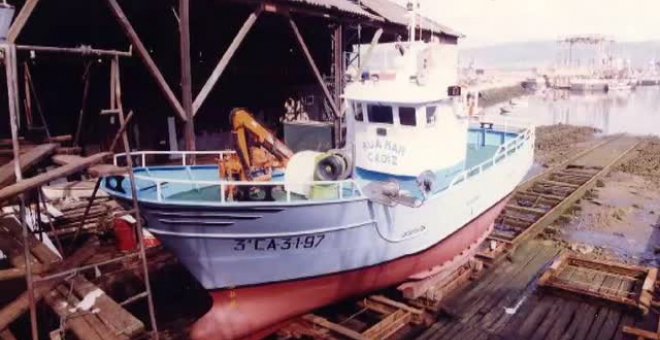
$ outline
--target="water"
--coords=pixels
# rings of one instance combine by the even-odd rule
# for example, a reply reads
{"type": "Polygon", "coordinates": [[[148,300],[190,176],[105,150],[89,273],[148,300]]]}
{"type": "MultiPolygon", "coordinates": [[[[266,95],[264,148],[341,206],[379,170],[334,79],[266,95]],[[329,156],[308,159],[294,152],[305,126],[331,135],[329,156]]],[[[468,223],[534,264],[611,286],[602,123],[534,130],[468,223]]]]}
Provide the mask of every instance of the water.
{"type": "MultiPolygon", "coordinates": [[[[530,121],[537,125],[568,124],[580,126],[588,126],[596,128],[606,134],[627,133],[635,135],[651,135],[660,136],[660,87],[656,86],[638,87],[631,91],[603,93],[579,93],[563,90],[547,90],[520,99],[522,105],[512,105],[513,110],[505,116],[530,121]]],[[[501,105],[489,109],[488,114],[499,114],[501,105]]]]}

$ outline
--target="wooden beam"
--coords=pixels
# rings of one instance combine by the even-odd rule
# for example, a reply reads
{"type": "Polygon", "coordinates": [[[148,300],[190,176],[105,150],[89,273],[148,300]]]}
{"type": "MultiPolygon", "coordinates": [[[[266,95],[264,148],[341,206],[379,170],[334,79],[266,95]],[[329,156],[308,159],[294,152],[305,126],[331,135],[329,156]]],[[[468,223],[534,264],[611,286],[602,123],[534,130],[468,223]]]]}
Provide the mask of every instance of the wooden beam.
{"type": "Polygon", "coordinates": [[[49,46],[27,45],[16,45],[16,49],[19,51],[42,52],[46,53],[67,54],[75,54],[79,55],[86,56],[90,55],[100,57],[104,56],[106,57],[110,56],[131,57],[133,52],[129,51],[122,51],[102,49],[97,49],[89,47],[61,47],[49,46]]]}
{"type": "Polygon", "coordinates": [[[637,328],[630,326],[624,326],[622,330],[624,334],[629,334],[643,339],[660,340],[660,333],[656,333],[638,328],[637,328]]]}
{"type": "Polygon", "coordinates": [[[11,25],[7,34],[7,42],[14,44],[18,36],[21,32],[27,21],[31,15],[39,1],[40,0],[27,0],[21,9],[11,25]]]}
{"type": "Polygon", "coordinates": [[[133,117],[133,111],[131,110],[121,126],[115,135],[112,141],[110,146],[109,151],[114,153],[114,151],[119,140],[123,134],[127,127],[133,117]]]}
{"type": "Polygon", "coordinates": [[[344,326],[332,322],[326,319],[313,314],[308,314],[301,317],[302,319],[311,323],[327,329],[332,331],[336,333],[351,339],[358,340],[367,339],[362,334],[344,326]]]}
{"type": "Polygon", "coordinates": [[[262,6],[250,14],[236,35],[202,88],[196,97],[193,103],[193,114],[197,113],[199,109],[203,104],[217,82],[220,78],[240,45],[255,23],[262,10],[262,6]]]}
{"type": "Polygon", "coordinates": [[[113,154],[108,152],[107,152],[93,155],[82,159],[77,162],[71,163],[30,178],[25,179],[15,184],[0,189],[0,202],[10,199],[20,194],[36,188],[53,180],[74,174],[86,169],[92,165],[99,163],[113,154]]]}
{"type": "MultiPolygon", "coordinates": [[[[25,278],[26,272],[25,268],[8,268],[10,269],[6,269],[0,270],[0,281],[4,281],[9,280],[25,278]]],[[[34,270],[33,268],[33,274],[37,274],[41,272],[41,270],[34,270]]]]}
{"type": "MultiPolygon", "coordinates": [[[[71,312],[80,301],[70,294],[61,292],[59,288],[63,288],[60,286],[48,292],[44,296],[44,300],[62,320],[66,320],[65,329],[69,330],[74,334],[76,338],[95,340],[110,340],[102,337],[94,326],[90,323],[91,319],[95,317],[94,314],[88,313],[83,314],[71,312]]],[[[106,327],[102,327],[104,335],[111,335],[111,332],[106,327]]]]}
{"type": "Polygon", "coordinates": [[[149,71],[156,81],[158,86],[165,95],[168,101],[176,113],[184,121],[188,120],[181,104],[150,55],[118,3],[117,0],[106,0],[111,9],[111,11],[124,32],[136,49],[138,54],[149,71]]]}
{"type": "MultiPolygon", "coordinates": [[[[54,153],[57,147],[57,144],[51,143],[49,144],[45,144],[39,145],[20,155],[18,163],[22,172],[26,171],[42,161],[54,153]]],[[[7,186],[16,182],[15,168],[14,159],[8,163],[0,166],[0,188],[7,186]]]]}
{"type": "MultiPolygon", "coordinates": [[[[12,322],[28,310],[29,304],[28,292],[24,292],[13,301],[0,310],[0,330],[6,329],[12,322]]],[[[97,242],[88,241],[71,256],[62,261],[58,269],[61,270],[67,270],[78,266],[94,255],[97,247],[97,242]]],[[[34,295],[35,301],[41,299],[46,293],[50,291],[62,281],[66,277],[59,277],[40,283],[34,290],[34,295]]]]}
{"type": "Polygon", "coordinates": [[[17,339],[9,329],[5,329],[1,331],[0,332],[0,340],[15,340],[17,339]]]}
{"type": "MultiPolygon", "coordinates": [[[[144,285],[147,296],[147,304],[148,308],[152,335],[158,340],[158,330],[154,305],[148,268],[146,253],[144,243],[144,235],[138,199],[137,188],[130,146],[128,136],[125,129],[122,134],[122,138],[128,171],[133,209],[132,210],[137,217],[135,221],[136,231],[138,238],[139,251],[142,268],[144,285]]],[[[116,66],[115,81],[114,101],[119,112],[118,116],[120,125],[125,125],[124,113],[121,97],[121,86],[118,57],[112,61],[116,66]]]]}
{"type": "Polygon", "coordinates": [[[190,52],[190,5],[189,0],[179,0],[179,15],[180,45],[180,59],[182,102],[184,112],[186,116],[186,122],[184,128],[184,132],[185,146],[187,151],[195,151],[196,148],[195,143],[194,115],[193,111],[191,63],[190,52]]]}
{"type": "MultiPolygon", "coordinates": [[[[7,90],[9,109],[9,116],[12,141],[12,147],[14,155],[14,161],[15,180],[20,183],[22,180],[22,170],[20,166],[20,147],[18,138],[19,114],[20,116],[19,97],[17,75],[18,69],[15,45],[11,44],[5,46],[5,58],[4,62],[6,67],[7,90]]],[[[30,250],[27,245],[27,240],[29,233],[26,221],[26,213],[25,198],[23,194],[19,191],[19,215],[21,223],[23,240],[23,255],[26,260],[26,276],[25,276],[27,292],[25,294],[26,304],[25,308],[29,308],[30,316],[31,336],[33,340],[38,340],[38,331],[36,305],[35,295],[32,277],[32,267],[30,250]]],[[[0,327],[0,330],[7,327],[0,327]]]]}
{"type": "Polygon", "coordinates": [[[300,47],[304,54],[306,59],[320,86],[336,118],[340,118],[340,112],[335,104],[334,100],[322,78],[321,74],[313,58],[310,53],[306,44],[300,32],[298,27],[291,17],[289,17],[288,20],[300,47]]]}

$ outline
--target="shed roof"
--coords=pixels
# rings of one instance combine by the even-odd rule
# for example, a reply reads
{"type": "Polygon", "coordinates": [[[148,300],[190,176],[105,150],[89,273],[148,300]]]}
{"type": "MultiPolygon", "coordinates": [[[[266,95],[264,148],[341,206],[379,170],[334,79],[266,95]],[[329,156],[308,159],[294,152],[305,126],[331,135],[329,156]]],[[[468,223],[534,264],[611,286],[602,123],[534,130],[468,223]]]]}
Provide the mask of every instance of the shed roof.
{"type": "MultiPolygon", "coordinates": [[[[368,8],[388,21],[405,26],[409,25],[408,10],[404,7],[390,0],[360,0],[360,2],[364,7],[368,8]]],[[[419,25],[422,29],[445,34],[450,36],[459,37],[464,36],[459,32],[422,15],[420,15],[420,21],[419,25]]],[[[320,1],[318,0],[308,0],[311,1],[320,1]]]]}
{"type": "Polygon", "coordinates": [[[348,0],[286,0],[287,2],[292,3],[304,4],[305,5],[338,11],[352,14],[369,18],[375,20],[381,21],[385,20],[381,16],[372,14],[356,3],[352,1],[348,0]]]}

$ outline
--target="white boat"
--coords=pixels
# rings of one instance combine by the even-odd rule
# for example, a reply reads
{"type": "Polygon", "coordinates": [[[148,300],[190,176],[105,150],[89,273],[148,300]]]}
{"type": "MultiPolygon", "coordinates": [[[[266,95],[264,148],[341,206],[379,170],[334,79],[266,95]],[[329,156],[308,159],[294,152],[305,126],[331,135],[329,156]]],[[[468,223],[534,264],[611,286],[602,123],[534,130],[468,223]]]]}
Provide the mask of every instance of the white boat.
{"type": "Polygon", "coordinates": [[[633,88],[631,81],[627,79],[614,79],[609,81],[607,87],[608,85],[607,90],[611,92],[618,91],[629,91],[633,88]]]}
{"type": "MultiPolygon", "coordinates": [[[[184,156],[180,166],[159,166],[146,164],[147,153],[134,153],[142,162],[135,172],[138,199],[148,227],[213,296],[212,308],[192,329],[192,338],[240,338],[264,329],[270,325],[342,299],[401,283],[410,277],[428,275],[430,269],[441,267],[475,247],[490,233],[495,219],[533,163],[534,129],[528,126],[471,123],[463,107],[464,98],[457,84],[457,46],[445,43],[412,41],[373,45],[373,63],[369,63],[362,76],[347,85],[344,96],[348,106],[346,147],[338,153],[327,154],[304,151],[290,157],[285,168],[262,181],[237,180],[222,176],[223,168],[188,164],[184,156]],[[248,193],[237,200],[234,191],[248,193]]],[[[104,178],[103,189],[126,205],[131,198],[130,181],[124,176],[104,178]]],[[[271,150],[283,150],[276,140],[265,141],[271,150]]],[[[234,151],[209,151],[222,158],[234,151]]],[[[121,164],[123,154],[114,160],[121,164]]]]}
{"type": "Polygon", "coordinates": [[[570,90],[578,92],[601,92],[599,91],[606,92],[608,89],[608,82],[606,79],[596,78],[575,78],[570,81],[570,90]]]}

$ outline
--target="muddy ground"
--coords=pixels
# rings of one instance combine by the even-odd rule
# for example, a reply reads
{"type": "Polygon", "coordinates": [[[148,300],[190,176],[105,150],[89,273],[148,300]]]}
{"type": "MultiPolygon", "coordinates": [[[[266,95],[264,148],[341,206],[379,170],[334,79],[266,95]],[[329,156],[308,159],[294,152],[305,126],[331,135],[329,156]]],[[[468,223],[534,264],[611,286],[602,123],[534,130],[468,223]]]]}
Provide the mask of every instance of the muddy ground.
{"type": "Polygon", "coordinates": [[[578,153],[596,144],[599,136],[599,130],[591,127],[581,127],[569,125],[559,124],[548,126],[540,126],[536,128],[535,158],[537,163],[544,167],[553,167],[567,160],[578,153]]]}
{"type": "Polygon", "coordinates": [[[645,138],[636,149],[632,152],[608,175],[597,183],[596,187],[590,192],[572,210],[547,230],[548,236],[577,252],[631,263],[657,267],[660,263],[660,138],[645,138]]]}

